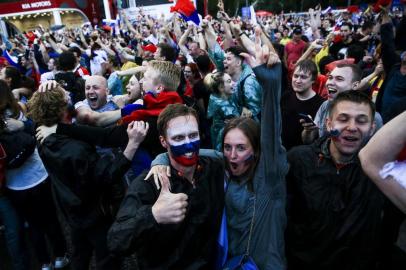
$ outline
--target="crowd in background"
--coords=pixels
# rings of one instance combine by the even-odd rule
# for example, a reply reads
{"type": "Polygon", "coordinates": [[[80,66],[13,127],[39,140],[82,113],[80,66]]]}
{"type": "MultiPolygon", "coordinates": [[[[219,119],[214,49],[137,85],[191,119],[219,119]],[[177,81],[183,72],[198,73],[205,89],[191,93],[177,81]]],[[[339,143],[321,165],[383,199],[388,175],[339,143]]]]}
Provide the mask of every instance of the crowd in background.
{"type": "Polygon", "coordinates": [[[55,268],[87,269],[94,250],[97,269],[119,269],[124,257],[135,253],[139,269],[214,269],[208,256],[189,251],[204,242],[202,236],[193,238],[197,230],[210,236],[206,243],[215,242],[218,230],[206,232],[197,226],[178,237],[180,244],[166,247],[177,251],[153,255],[155,241],[145,223],[160,223],[156,211],[139,213],[150,191],[137,182],[158,155],[168,151],[170,159],[159,164],[173,165],[171,155],[179,151],[162,143],[170,127],[160,124],[169,104],[184,104],[194,112],[170,107],[180,115],[195,115],[198,126],[199,146],[188,140],[184,155],[203,149],[213,149],[221,163],[214,163],[201,152],[199,159],[175,160],[184,166],[207,166],[210,171],[197,172],[199,178],[215,178],[221,183],[217,199],[203,197],[209,201],[219,200],[212,209],[191,203],[193,191],[189,193],[190,214],[198,217],[185,224],[189,214],[172,223],[193,226],[211,214],[219,230],[223,206],[227,214],[229,258],[244,253],[248,244],[251,256],[260,269],[404,269],[406,265],[406,183],[404,166],[406,141],[406,5],[364,10],[322,10],[320,6],[301,15],[276,14],[249,19],[228,16],[220,0],[218,14],[201,18],[199,26],[175,14],[169,18],[145,15],[142,10],[132,19],[121,13],[114,23],[96,26],[86,23],[79,27],[56,26],[46,29],[40,26],[27,33],[0,39],[0,220],[13,269],[28,269],[37,263],[45,270],[55,268]],[[241,129],[244,140],[253,150],[247,154],[235,131],[241,129]],[[27,247],[27,239],[34,247],[34,263],[27,247]],[[178,263],[187,257],[210,261],[199,264],[197,259],[178,263]]]}

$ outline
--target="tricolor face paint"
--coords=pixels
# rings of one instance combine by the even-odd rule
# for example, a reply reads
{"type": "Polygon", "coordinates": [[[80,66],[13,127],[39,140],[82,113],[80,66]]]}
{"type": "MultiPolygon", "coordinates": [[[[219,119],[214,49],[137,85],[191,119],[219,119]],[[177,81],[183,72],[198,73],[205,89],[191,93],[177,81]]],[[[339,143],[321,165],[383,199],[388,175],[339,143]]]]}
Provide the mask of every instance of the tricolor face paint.
{"type": "Polygon", "coordinates": [[[200,139],[198,125],[197,121],[194,116],[190,115],[186,116],[180,116],[173,119],[169,121],[165,139],[170,157],[175,161],[181,165],[187,167],[192,166],[196,164],[198,160],[198,155],[200,144],[200,139]]]}
{"type": "Polygon", "coordinates": [[[361,103],[361,104],[349,101],[343,101],[338,103],[331,116],[327,121],[327,126],[331,135],[332,141],[332,147],[334,147],[341,156],[351,156],[358,153],[361,148],[368,140],[373,133],[374,127],[371,111],[368,104],[361,103]]]}
{"type": "Polygon", "coordinates": [[[227,163],[229,169],[231,174],[235,176],[240,176],[244,174],[253,164],[254,158],[254,151],[252,146],[249,140],[240,129],[236,128],[229,131],[226,135],[224,139],[224,148],[223,150],[227,163]]]}

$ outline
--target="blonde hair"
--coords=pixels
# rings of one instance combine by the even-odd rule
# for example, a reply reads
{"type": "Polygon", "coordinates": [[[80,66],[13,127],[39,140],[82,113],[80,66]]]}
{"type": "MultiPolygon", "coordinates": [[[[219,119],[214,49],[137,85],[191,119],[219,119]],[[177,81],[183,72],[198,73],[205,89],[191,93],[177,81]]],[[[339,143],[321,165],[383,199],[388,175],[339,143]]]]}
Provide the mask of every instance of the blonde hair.
{"type": "Polygon", "coordinates": [[[220,88],[224,88],[224,73],[222,72],[213,72],[215,73],[210,73],[205,76],[204,81],[203,79],[204,84],[210,92],[216,94],[216,95],[220,95],[221,93],[220,88]]]}
{"type": "Polygon", "coordinates": [[[27,104],[28,108],[28,112],[27,116],[34,120],[38,125],[42,125],[51,126],[59,122],[62,118],[62,117],[68,106],[68,103],[65,91],[61,86],[57,85],[57,86],[49,90],[42,92],[36,91],[31,98],[27,104]]]}
{"type": "Polygon", "coordinates": [[[152,60],[154,61],[150,61],[148,67],[150,67],[154,70],[157,71],[157,76],[156,81],[164,86],[165,90],[169,90],[176,91],[180,83],[181,68],[170,62],[166,61],[162,61],[152,60]]]}

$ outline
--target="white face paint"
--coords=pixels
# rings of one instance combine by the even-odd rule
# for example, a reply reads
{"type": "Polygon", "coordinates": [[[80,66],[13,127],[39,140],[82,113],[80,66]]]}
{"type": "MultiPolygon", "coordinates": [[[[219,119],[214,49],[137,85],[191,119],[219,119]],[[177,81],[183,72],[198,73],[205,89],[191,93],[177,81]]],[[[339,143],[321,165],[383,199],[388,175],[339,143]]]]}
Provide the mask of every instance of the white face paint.
{"type": "Polygon", "coordinates": [[[166,142],[173,146],[177,146],[195,141],[200,139],[199,134],[199,130],[197,121],[194,116],[189,115],[187,116],[182,116],[176,117],[169,121],[168,126],[166,132],[166,142]]]}

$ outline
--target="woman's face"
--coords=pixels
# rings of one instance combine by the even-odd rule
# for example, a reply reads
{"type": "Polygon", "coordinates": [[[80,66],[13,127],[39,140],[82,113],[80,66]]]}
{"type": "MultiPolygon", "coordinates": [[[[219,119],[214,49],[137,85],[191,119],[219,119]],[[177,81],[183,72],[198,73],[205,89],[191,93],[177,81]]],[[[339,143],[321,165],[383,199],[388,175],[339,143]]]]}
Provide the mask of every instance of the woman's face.
{"type": "Polygon", "coordinates": [[[223,93],[228,96],[232,94],[233,90],[234,83],[231,78],[227,73],[225,73],[223,78],[224,84],[223,93]]]}
{"type": "Polygon", "coordinates": [[[48,65],[48,70],[52,71],[53,69],[54,71],[55,65],[55,60],[51,58],[48,62],[47,67],[48,65]]]}
{"type": "Polygon", "coordinates": [[[134,101],[140,98],[141,96],[141,86],[138,80],[135,76],[132,76],[128,83],[126,87],[127,93],[131,101],[134,101]]]}
{"type": "Polygon", "coordinates": [[[224,139],[224,146],[223,151],[225,159],[226,157],[227,164],[231,174],[235,176],[240,176],[247,172],[248,169],[252,166],[254,158],[254,151],[252,146],[249,140],[242,131],[238,127],[233,129],[229,130],[224,139]]]}
{"type": "Polygon", "coordinates": [[[192,70],[189,66],[185,66],[184,71],[184,75],[186,80],[190,81],[193,80],[193,74],[192,70]]]}

